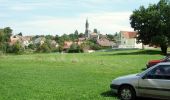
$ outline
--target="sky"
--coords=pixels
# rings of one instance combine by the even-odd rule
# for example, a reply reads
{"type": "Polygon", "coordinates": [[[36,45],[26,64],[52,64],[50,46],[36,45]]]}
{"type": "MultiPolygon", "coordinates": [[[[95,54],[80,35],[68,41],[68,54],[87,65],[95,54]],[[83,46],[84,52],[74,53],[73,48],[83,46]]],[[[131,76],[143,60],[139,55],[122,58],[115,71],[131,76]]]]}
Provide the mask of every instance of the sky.
{"type": "Polygon", "coordinates": [[[130,27],[130,23],[129,18],[133,11],[143,5],[146,7],[150,4],[156,3],[160,0],[0,0],[0,28],[9,27],[13,28],[13,34],[16,34],[22,31],[23,35],[59,35],[73,33],[76,29],[80,32],[84,33],[85,29],[85,22],[87,18],[89,22],[89,28],[92,32],[95,27],[102,34],[114,34],[115,32],[124,31],[132,31],[134,30],[130,27]]]}

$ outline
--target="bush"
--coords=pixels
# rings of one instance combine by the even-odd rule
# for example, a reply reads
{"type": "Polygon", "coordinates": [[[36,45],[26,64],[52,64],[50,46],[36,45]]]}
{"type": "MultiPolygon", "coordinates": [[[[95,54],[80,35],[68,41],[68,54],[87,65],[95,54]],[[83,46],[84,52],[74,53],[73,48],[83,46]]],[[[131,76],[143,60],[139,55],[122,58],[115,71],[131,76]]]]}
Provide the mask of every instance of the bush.
{"type": "Polygon", "coordinates": [[[84,51],[80,48],[80,46],[74,43],[70,46],[70,50],[69,48],[68,53],[80,53],[84,51]]]}
{"type": "Polygon", "coordinates": [[[36,45],[34,44],[30,44],[29,43],[28,48],[34,50],[36,47],[36,45]]]}
{"type": "Polygon", "coordinates": [[[42,52],[47,53],[51,51],[46,42],[44,43],[43,44],[38,46],[37,51],[38,52],[42,52]]]}
{"type": "Polygon", "coordinates": [[[86,43],[81,44],[81,48],[84,50],[92,49],[93,50],[99,50],[103,48],[99,45],[95,43],[93,42],[95,41],[90,40],[88,41],[84,42],[86,43]]]}
{"type": "Polygon", "coordinates": [[[6,52],[9,53],[22,54],[24,51],[24,47],[23,49],[22,45],[18,42],[13,45],[7,45],[6,52]]]}

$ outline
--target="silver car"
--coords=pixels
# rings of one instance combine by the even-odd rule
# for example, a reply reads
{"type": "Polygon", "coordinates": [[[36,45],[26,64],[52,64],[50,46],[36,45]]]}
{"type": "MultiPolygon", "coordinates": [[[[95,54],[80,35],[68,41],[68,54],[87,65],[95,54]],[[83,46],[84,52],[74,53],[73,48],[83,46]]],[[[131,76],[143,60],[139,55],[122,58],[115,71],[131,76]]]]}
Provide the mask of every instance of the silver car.
{"type": "Polygon", "coordinates": [[[125,76],[114,79],[111,84],[110,87],[114,93],[117,93],[120,97],[121,100],[135,100],[135,99],[137,96],[144,97],[158,98],[163,99],[168,99],[170,100],[170,62],[163,62],[165,63],[160,63],[148,69],[143,72],[142,73],[125,76]]]}

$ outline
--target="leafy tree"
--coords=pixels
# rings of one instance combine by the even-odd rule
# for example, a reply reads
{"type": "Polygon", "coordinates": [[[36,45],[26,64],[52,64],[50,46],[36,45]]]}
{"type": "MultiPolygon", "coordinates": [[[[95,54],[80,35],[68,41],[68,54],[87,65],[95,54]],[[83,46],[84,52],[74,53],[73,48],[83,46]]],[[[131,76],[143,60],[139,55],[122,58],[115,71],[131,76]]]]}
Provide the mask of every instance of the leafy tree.
{"type": "Polygon", "coordinates": [[[76,37],[77,36],[78,36],[79,33],[77,29],[74,33],[76,37]]]}
{"type": "Polygon", "coordinates": [[[115,38],[115,35],[109,34],[106,35],[109,40],[111,41],[115,41],[114,36],[115,38]]]}
{"type": "Polygon", "coordinates": [[[23,36],[21,31],[20,33],[18,33],[19,36],[23,36]]]}
{"type": "Polygon", "coordinates": [[[24,51],[24,49],[18,40],[14,45],[7,45],[7,46],[6,50],[8,54],[9,53],[22,54],[24,51]]]}
{"type": "Polygon", "coordinates": [[[45,37],[46,39],[53,40],[54,38],[54,36],[50,35],[46,35],[45,37]]]}
{"type": "Polygon", "coordinates": [[[59,38],[60,38],[57,34],[54,38],[54,39],[58,44],[59,42],[59,38]]]}
{"type": "Polygon", "coordinates": [[[156,35],[158,36],[154,36],[151,41],[151,43],[156,45],[159,46],[163,46],[162,49],[163,51],[167,52],[167,48],[166,48],[168,45],[168,41],[169,43],[168,37],[167,37],[163,35],[156,35]]]}
{"type": "Polygon", "coordinates": [[[84,49],[88,50],[86,49],[98,50],[102,48],[95,42],[97,41],[91,40],[87,40],[86,42],[81,45],[81,47],[84,51],[84,49]]]}
{"type": "Polygon", "coordinates": [[[69,34],[69,39],[72,41],[76,41],[77,37],[78,39],[78,34],[77,36],[74,34],[69,34]]]}
{"type": "Polygon", "coordinates": [[[8,43],[12,34],[12,29],[9,27],[7,27],[3,29],[0,29],[0,48],[5,54],[7,49],[8,43]]]}
{"type": "Polygon", "coordinates": [[[50,49],[47,43],[46,42],[44,43],[41,45],[39,45],[38,49],[37,47],[37,52],[42,52],[46,53],[50,52],[50,49]]]}
{"type": "Polygon", "coordinates": [[[28,48],[34,50],[36,47],[36,45],[34,44],[30,44],[29,43],[28,48]]]}
{"type": "Polygon", "coordinates": [[[79,38],[83,38],[85,35],[82,33],[81,32],[78,36],[79,38]]]}
{"type": "Polygon", "coordinates": [[[77,29],[74,33],[75,37],[75,39],[78,39],[79,35],[79,33],[77,29]]]}
{"type": "Polygon", "coordinates": [[[21,42],[18,42],[14,44],[13,47],[13,53],[19,54],[23,53],[24,50],[20,43],[21,42]]]}
{"type": "Polygon", "coordinates": [[[4,34],[3,29],[0,29],[0,43],[3,42],[4,38],[3,40],[4,34]]]}
{"type": "Polygon", "coordinates": [[[62,41],[62,39],[65,41],[69,41],[70,39],[69,35],[65,34],[64,34],[60,37],[62,41]]]}
{"type": "Polygon", "coordinates": [[[159,45],[161,48],[162,53],[165,54],[167,53],[167,48],[169,43],[170,37],[170,15],[169,17],[170,9],[170,1],[166,0],[160,0],[157,4],[153,4],[148,6],[150,7],[146,8],[143,6],[142,6],[137,10],[133,11],[133,13],[130,18],[131,27],[135,29],[134,30],[138,32],[138,36],[137,38],[138,42],[142,42],[144,44],[148,44],[159,45]],[[154,41],[158,39],[159,38],[163,40],[164,41],[154,41]]]}
{"type": "Polygon", "coordinates": [[[71,48],[67,51],[70,53],[81,53],[82,51],[79,45],[75,43],[74,43],[69,47],[71,48]]]}
{"type": "Polygon", "coordinates": [[[7,27],[3,29],[4,34],[4,38],[3,36],[5,42],[8,42],[12,34],[12,30],[13,31],[10,27],[7,27]]]}
{"type": "Polygon", "coordinates": [[[94,33],[98,33],[98,29],[97,31],[96,27],[93,31],[94,33]]]}

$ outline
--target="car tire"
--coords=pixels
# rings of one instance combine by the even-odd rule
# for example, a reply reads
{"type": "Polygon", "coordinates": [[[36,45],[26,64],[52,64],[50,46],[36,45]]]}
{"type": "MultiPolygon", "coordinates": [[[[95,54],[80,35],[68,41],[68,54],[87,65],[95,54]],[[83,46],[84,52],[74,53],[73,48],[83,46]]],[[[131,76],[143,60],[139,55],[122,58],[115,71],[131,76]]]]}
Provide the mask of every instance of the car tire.
{"type": "Polygon", "coordinates": [[[126,85],[121,87],[120,88],[118,94],[121,100],[135,100],[136,96],[135,90],[130,86],[126,85]]]}

